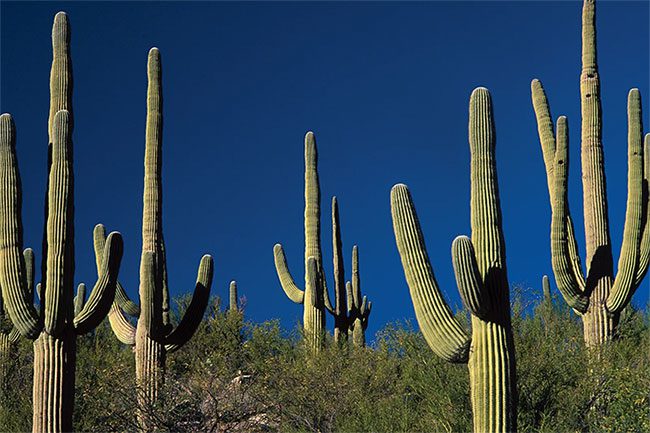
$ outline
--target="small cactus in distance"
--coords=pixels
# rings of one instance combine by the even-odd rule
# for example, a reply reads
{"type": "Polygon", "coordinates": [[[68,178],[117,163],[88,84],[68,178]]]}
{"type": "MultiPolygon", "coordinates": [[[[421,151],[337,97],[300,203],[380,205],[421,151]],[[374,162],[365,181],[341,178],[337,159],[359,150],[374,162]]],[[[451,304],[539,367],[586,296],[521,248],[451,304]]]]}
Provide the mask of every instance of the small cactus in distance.
{"type": "MultiPolygon", "coordinates": [[[[164,382],[166,356],[182,347],[191,338],[201,322],[208,303],[213,274],[213,258],[208,254],[201,258],[192,301],[175,329],[170,322],[170,300],[167,279],[166,253],[162,228],[162,75],[159,49],[153,47],[148,54],[148,76],[145,160],[143,222],[142,232],[143,244],[140,267],[139,307],[129,300],[119,284],[122,299],[117,298],[110,310],[109,320],[116,337],[123,343],[134,346],[136,373],[136,383],[138,387],[138,403],[141,408],[150,406],[158,400],[160,388],[164,382]],[[134,313],[137,318],[137,326],[133,326],[125,314],[134,313]]],[[[105,240],[104,226],[97,226],[95,232],[95,251],[98,266],[102,266],[105,258],[102,247],[105,240]]],[[[138,417],[141,428],[145,431],[152,430],[152,424],[145,411],[138,411],[138,417]]]]}
{"type": "Polygon", "coordinates": [[[230,282],[229,291],[229,311],[231,312],[235,312],[239,311],[238,301],[238,297],[237,284],[234,280],[230,282]]]}
{"type": "Polygon", "coordinates": [[[437,283],[428,256],[424,239],[409,190],[404,184],[395,185],[391,192],[391,209],[396,240],[419,325],[426,340],[435,354],[450,362],[468,364],[470,379],[470,391],[473,414],[473,428],[475,432],[516,432],[516,381],[515,354],[510,315],[509,290],[505,259],[505,243],[503,238],[495,158],[495,136],[490,95],[487,89],[479,88],[473,91],[470,99],[469,136],[471,159],[471,217],[472,239],[461,235],[452,242],[452,261],[460,294],[464,304],[471,314],[472,333],[471,338],[457,320],[444,300],[437,283]]]}

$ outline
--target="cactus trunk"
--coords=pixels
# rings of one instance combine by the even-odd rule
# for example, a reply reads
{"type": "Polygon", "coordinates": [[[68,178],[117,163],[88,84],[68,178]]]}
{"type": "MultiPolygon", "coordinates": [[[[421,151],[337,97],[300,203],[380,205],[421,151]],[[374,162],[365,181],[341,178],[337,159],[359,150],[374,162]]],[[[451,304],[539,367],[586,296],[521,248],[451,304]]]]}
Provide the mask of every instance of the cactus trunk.
{"type": "Polygon", "coordinates": [[[140,427],[144,432],[155,430],[155,426],[152,424],[149,411],[158,399],[160,389],[164,383],[164,379],[166,356],[164,345],[148,336],[145,326],[138,325],[136,333],[135,356],[136,377],[138,408],[138,412],[137,416],[140,427]]]}
{"type": "Polygon", "coordinates": [[[3,394],[7,388],[7,383],[10,371],[10,364],[13,358],[13,354],[12,350],[14,345],[9,339],[9,335],[4,333],[0,332],[0,406],[3,406],[3,394]]]}
{"type": "Polygon", "coordinates": [[[33,423],[33,432],[71,432],[75,382],[76,340],[75,334],[68,329],[61,338],[43,333],[34,343],[33,423]]]}

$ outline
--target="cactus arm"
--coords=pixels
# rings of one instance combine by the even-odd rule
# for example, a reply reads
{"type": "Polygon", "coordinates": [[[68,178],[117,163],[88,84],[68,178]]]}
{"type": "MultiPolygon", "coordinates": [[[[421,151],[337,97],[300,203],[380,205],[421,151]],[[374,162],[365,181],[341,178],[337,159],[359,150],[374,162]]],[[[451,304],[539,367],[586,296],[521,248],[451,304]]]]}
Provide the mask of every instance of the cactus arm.
{"type": "Polygon", "coordinates": [[[643,194],[644,205],[646,210],[642,240],[640,246],[640,255],[635,282],[635,286],[639,286],[646,274],[650,263],[650,179],[650,133],[645,135],[643,152],[644,158],[644,178],[643,182],[644,186],[643,194]]]}
{"type": "Polygon", "coordinates": [[[457,284],[463,303],[468,310],[474,315],[481,318],[485,318],[485,312],[489,310],[490,306],[486,304],[487,300],[485,299],[483,286],[481,277],[476,259],[474,248],[470,239],[466,236],[458,236],[452,243],[452,261],[457,284]]]}
{"type": "Polygon", "coordinates": [[[628,100],[628,190],[625,222],[624,226],[623,239],[618,266],[618,272],[605,305],[609,312],[620,312],[630,299],[637,286],[634,285],[639,261],[641,239],[643,232],[643,221],[645,208],[643,200],[643,166],[644,162],[643,147],[643,129],[641,121],[641,103],[639,89],[633,89],[629,91],[628,100]]]}
{"type": "MultiPolygon", "coordinates": [[[[106,230],[103,224],[97,224],[93,231],[93,243],[95,255],[97,271],[99,276],[101,274],[104,250],[106,239],[106,230]]],[[[119,281],[116,283],[115,296],[115,301],[123,310],[127,314],[134,317],[138,317],[140,312],[140,307],[131,300],[122,286],[119,281]]]]}
{"type": "Polygon", "coordinates": [[[347,309],[348,315],[349,316],[351,316],[351,314],[354,308],[354,298],[352,292],[352,283],[349,281],[347,281],[345,286],[346,290],[347,309]]]}
{"type": "MultiPolygon", "coordinates": [[[[532,100],[538,128],[538,133],[542,149],[543,156],[547,177],[547,182],[551,207],[553,204],[555,191],[554,188],[554,169],[555,163],[556,141],[550,109],[549,103],[542,84],[538,79],[534,79],[531,84],[531,88],[532,100]]],[[[572,267],[572,271],[582,290],[584,290],[585,283],[574,230],[569,210],[567,208],[567,223],[568,249],[569,259],[572,267]]]]}
{"type": "Polygon", "coordinates": [[[229,311],[238,311],[238,301],[237,284],[234,280],[230,282],[229,291],[229,311]]]}
{"type": "Polygon", "coordinates": [[[11,344],[16,343],[19,339],[21,335],[19,331],[14,327],[15,328],[12,328],[8,335],[8,339],[11,344]]]}
{"type": "Polygon", "coordinates": [[[70,53],[70,28],[67,16],[65,12],[58,12],[55,16],[52,31],[52,38],[53,58],[50,76],[50,104],[48,122],[48,129],[49,143],[52,144],[54,139],[54,119],[59,110],[67,110],[72,116],[72,91],[73,87],[72,70],[72,65],[70,53]]]}
{"type": "Polygon", "coordinates": [[[542,280],[542,286],[543,298],[544,302],[551,302],[551,297],[550,284],[549,279],[547,275],[543,275],[542,280]]]}
{"type": "Polygon", "coordinates": [[[362,300],[360,284],[360,277],[358,263],[358,249],[357,245],[354,245],[352,251],[352,276],[351,280],[352,286],[352,292],[353,302],[357,310],[361,305],[362,300]]]}
{"type": "Polygon", "coordinates": [[[467,362],[470,342],[470,338],[454,316],[443,298],[431,267],[423,237],[410,193],[406,185],[398,184],[391,189],[391,211],[396,241],[415,310],[417,320],[428,344],[437,355],[450,362],[467,362]]]}
{"type": "Polygon", "coordinates": [[[289,271],[287,264],[285,255],[282,247],[279,243],[274,246],[274,255],[276,271],[282,287],[289,299],[298,304],[303,304],[305,292],[299,289],[295,283],[289,271]]]}
{"type": "Polygon", "coordinates": [[[589,299],[581,291],[572,269],[568,252],[570,241],[567,234],[567,213],[568,205],[567,201],[568,155],[568,134],[566,117],[562,116],[557,121],[557,148],[555,156],[554,201],[552,208],[551,235],[551,245],[552,265],[558,287],[567,304],[580,313],[584,313],[587,309],[589,299]]]}
{"type": "Polygon", "coordinates": [[[74,324],[77,334],[83,334],[88,332],[95,328],[107,315],[114,300],[116,284],[122,257],[123,249],[123,241],[120,232],[113,232],[108,236],[103,256],[107,258],[102,265],[102,270],[88,300],[83,308],[74,318],[74,324]]]}
{"type": "Polygon", "coordinates": [[[178,325],[171,334],[166,337],[164,342],[166,351],[171,353],[177,350],[190,340],[201,322],[208,303],[211,284],[213,276],[213,258],[209,255],[204,255],[201,260],[198,272],[195,290],[191,301],[183,317],[178,325]]]}
{"type": "Polygon", "coordinates": [[[128,320],[124,315],[119,306],[114,302],[111,306],[108,316],[109,322],[114,334],[120,342],[131,346],[135,345],[135,339],[136,329],[128,320]]]}
{"type": "Polygon", "coordinates": [[[16,329],[24,336],[31,339],[36,339],[42,328],[39,316],[30,299],[25,296],[27,282],[24,258],[21,252],[22,247],[21,194],[21,184],[15,149],[15,126],[11,115],[4,114],[0,116],[0,175],[2,179],[0,186],[0,196],[3,201],[0,212],[0,286],[6,310],[16,329]]]}
{"type": "Polygon", "coordinates": [[[162,322],[165,333],[169,333],[174,328],[170,321],[170,300],[168,282],[166,260],[166,253],[164,239],[161,227],[160,238],[160,249],[158,262],[160,267],[160,273],[159,277],[162,284],[162,322]]]}
{"type": "Polygon", "coordinates": [[[84,307],[86,299],[86,286],[84,283],[80,283],[77,288],[77,291],[73,301],[74,307],[74,316],[77,317],[84,307]]]}
{"type": "Polygon", "coordinates": [[[29,302],[33,302],[34,296],[34,254],[32,248],[26,248],[23,252],[23,258],[25,266],[25,278],[27,290],[27,298],[29,302]]]}

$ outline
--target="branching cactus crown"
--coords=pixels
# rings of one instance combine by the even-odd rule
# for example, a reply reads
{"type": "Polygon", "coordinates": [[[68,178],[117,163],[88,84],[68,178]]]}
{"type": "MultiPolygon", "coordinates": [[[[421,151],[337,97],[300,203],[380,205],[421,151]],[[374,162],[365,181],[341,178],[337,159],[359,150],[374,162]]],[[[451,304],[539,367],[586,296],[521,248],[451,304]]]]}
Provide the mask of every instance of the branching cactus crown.
{"type": "Polygon", "coordinates": [[[0,199],[0,283],[5,308],[15,328],[22,336],[34,340],[33,427],[34,432],[71,431],[74,400],[74,388],[76,336],[93,330],[105,317],[114,298],[115,287],[123,249],[121,234],[114,232],[109,235],[102,253],[106,258],[87,303],[79,301],[75,310],[74,291],[74,194],[71,99],[72,93],[72,77],[70,53],[70,28],[66,14],[60,11],[55,18],[52,32],[53,60],[50,81],[50,115],[48,123],[49,141],[49,173],[45,209],[45,228],[43,250],[42,281],[40,285],[40,312],[33,305],[34,259],[30,249],[23,251],[23,229],[21,216],[22,198],[21,183],[16,154],[16,134],[14,122],[9,114],[0,115],[0,199]]]}
{"type": "Polygon", "coordinates": [[[650,247],[648,177],[650,170],[650,135],[646,135],[644,146],[640,93],[638,89],[631,89],[628,95],[628,195],[622,245],[618,263],[618,273],[614,275],[612,250],[609,229],[602,137],[602,121],[599,78],[596,47],[595,0],[584,0],[582,15],[582,70],[580,78],[581,110],[582,115],[581,146],[584,221],[586,244],[586,275],[583,271],[568,203],[568,122],[566,117],[560,116],[554,129],[547,97],[540,81],[536,79],[531,82],[532,98],[546,171],[552,213],[551,228],[551,253],[553,270],[558,287],[565,301],[582,317],[585,343],[590,347],[599,346],[613,335],[621,313],[644,278],[650,262],[650,247]]]}
{"type": "MultiPolygon", "coordinates": [[[[118,282],[116,296],[109,315],[110,324],[117,338],[123,343],[134,346],[139,405],[147,407],[157,401],[160,388],[163,384],[166,355],[179,349],[193,336],[201,321],[208,303],[213,274],[213,258],[205,254],[200,261],[193,297],[183,317],[174,329],[170,319],[170,301],[162,226],[162,79],[160,51],[153,47],[148,54],[148,78],[143,209],[143,244],[140,267],[139,306],[129,299],[123,287],[118,282]],[[133,326],[127,315],[137,317],[137,326],[133,326]]],[[[105,229],[101,225],[96,227],[94,235],[96,258],[98,269],[103,266],[106,255],[102,253],[105,240],[105,229]]],[[[142,428],[148,431],[152,426],[143,411],[139,416],[142,428]]]]}
{"type": "Polygon", "coordinates": [[[472,239],[461,235],[452,242],[452,260],[461,299],[471,314],[472,333],[470,337],[444,300],[434,275],[428,256],[422,232],[408,188],[402,184],[395,185],[391,192],[391,207],[395,236],[419,325],[428,344],[437,355],[452,363],[467,363],[469,368],[474,432],[516,432],[516,384],[515,355],[510,315],[509,293],[495,159],[495,137],[490,93],[484,88],[477,88],[470,97],[469,134],[471,161],[471,217],[472,239]]]}

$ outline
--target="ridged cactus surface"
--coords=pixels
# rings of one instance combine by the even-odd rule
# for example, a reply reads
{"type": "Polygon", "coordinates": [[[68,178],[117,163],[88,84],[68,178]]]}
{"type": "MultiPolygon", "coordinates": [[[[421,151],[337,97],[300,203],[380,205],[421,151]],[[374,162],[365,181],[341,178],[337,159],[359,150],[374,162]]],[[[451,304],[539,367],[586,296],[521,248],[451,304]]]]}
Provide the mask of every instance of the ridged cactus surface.
{"type": "MultiPolygon", "coordinates": [[[[175,329],[170,322],[170,302],[162,224],[162,77],[160,53],[157,48],[151,48],[148,57],[148,78],[144,178],[142,241],[139,293],[140,307],[128,299],[122,286],[118,282],[116,299],[111,308],[109,320],[116,337],[123,343],[134,346],[139,408],[147,408],[157,401],[164,378],[167,354],[176,351],[192,338],[201,321],[208,303],[213,274],[213,258],[205,254],[200,261],[193,297],[184,315],[175,329]],[[126,315],[138,317],[135,328],[126,315]]],[[[94,238],[97,265],[102,266],[105,257],[102,252],[105,239],[104,226],[96,226],[94,238]]],[[[137,412],[141,428],[146,431],[152,428],[145,411],[137,412]]]]}
{"type": "Polygon", "coordinates": [[[325,331],[325,297],[328,296],[325,279],[323,273],[320,238],[320,190],[317,166],[318,159],[315,136],[312,132],[307,132],[304,142],[305,150],[305,202],[304,221],[305,243],[305,289],[301,290],[295,282],[289,271],[284,251],[280,244],[274,245],[274,257],[276,269],[281,285],[287,296],[294,302],[303,305],[303,328],[308,344],[318,351],[322,344],[322,338],[325,331]]]}
{"type": "Polygon", "coordinates": [[[239,311],[238,300],[238,293],[237,284],[234,280],[230,282],[229,291],[229,311],[234,312],[235,312],[239,311]]]}
{"type": "Polygon", "coordinates": [[[531,85],[532,98],[546,170],[552,214],[551,231],[551,254],[556,283],[566,302],[582,317],[585,343],[591,347],[602,344],[614,334],[620,313],[627,304],[647,272],[650,259],[650,240],[648,195],[644,191],[650,169],[649,140],[648,134],[643,145],[643,129],[641,119],[641,102],[639,89],[631,89],[628,95],[628,195],[622,245],[618,263],[618,272],[614,275],[612,250],[609,229],[602,137],[602,122],[599,73],[597,63],[595,12],[595,0],[584,0],[582,15],[582,68],[580,83],[582,126],[581,131],[581,153],[586,253],[586,275],[583,271],[568,203],[568,122],[565,116],[560,116],[554,129],[547,97],[540,81],[534,79],[531,85]]]}
{"type": "Polygon", "coordinates": [[[495,141],[490,94],[487,89],[478,88],[470,95],[469,136],[471,159],[471,218],[472,238],[458,236],[452,244],[452,260],[461,299],[471,314],[471,338],[454,316],[442,295],[429,260],[422,232],[408,187],[399,183],[391,190],[391,207],[395,236],[419,325],[428,344],[437,355],[450,362],[469,364],[470,391],[473,414],[473,427],[475,432],[516,432],[516,382],[515,355],[510,316],[509,291],[505,259],[505,243],[503,237],[496,168],[494,156],[495,141]]]}

